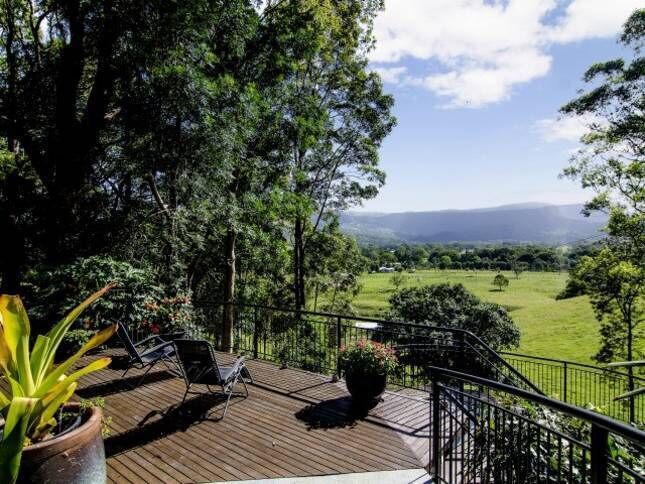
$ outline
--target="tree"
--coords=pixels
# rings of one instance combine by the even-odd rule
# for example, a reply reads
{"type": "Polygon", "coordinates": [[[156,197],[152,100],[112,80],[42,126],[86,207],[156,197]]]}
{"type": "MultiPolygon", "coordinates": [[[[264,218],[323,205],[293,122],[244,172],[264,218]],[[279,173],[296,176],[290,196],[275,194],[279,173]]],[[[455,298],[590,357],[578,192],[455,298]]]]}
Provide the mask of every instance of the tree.
{"type": "Polygon", "coordinates": [[[418,324],[424,324],[464,329],[472,332],[496,350],[515,348],[519,343],[521,333],[504,308],[498,305],[483,302],[467,290],[460,284],[453,285],[447,283],[441,284],[410,288],[405,288],[392,295],[389,300],[390,308],[389,318],[395,320],[418,324]]]}
{"type": "MultiPolygon", "coordinates": [[[[624,46],[633,48],[634,55],[630,63],[620,58],[596,64],[585,71],[584,80],[595,86],[560,109],[566,115],[586,116],[593,121],[588,124],[589,131],[581,138],[585,147],[578,152],[564,171],[564,175],[580,180],[583,187],[593,189],[597,195],[585,205],[587,214],[594,209],[606,211],[610,214],[606,230],[609,236],[604,248],[594,255],[583,257],[570,276],[578,282],[570,284],[571,288],[582,285],[589,295],[597,317],[601,322],[601,349],[595,357],[601,361],[609,361],[615,358],[633,360],[635,343],[639,336],[638,327],[643,317],[643,275],[645,271],[645,111],[645,59],[641,54],[645,39],[645,9],[639,9],[630,16],[624,26],[620,41],[624,46]]],[[[634,389],[632,369],[629,365],[630,390],[634,389]]]]}
{"type": "Polygon", "coordinates": [[[378,169],[378,147],[394,125],[394,119],[390,113],[393,103],[392,97],[384,94],[379,76],[368,69],[367,55],[373,44],[371,24],[376,14],[383,5],[381,1],[363,0],[352,0],[312,2],[307,0],[277,3],[276,10],[286,15],[309,19],[308,29],[303,35],[309,35],[301,58],[295,64],[294,72],[286,78],[286,87],[283,107],[285,114],[285,134],[289,142],[289,192],[285,198],[286,213],[292,221],[294,298],[297,309],[305,306],[305,270],[308,238],[323,226],[329,215],[374,196],[384,181],[384,173],[378,169]]]}
{"type": "Polygon", "coordinates": [[[395,272],[390,278],[390,282],[394,288],[396,290],[397,290],[402,286],[405,281],[405,276],[401,273],[403,272],[395,272]]]}
{"type": "Polygon", "coordinates": [[[527,269],[527,264],[522,262],[517,261],[517,259],[515,259],[512,264],[512,269],[515,275],[516,279],[519,279],[522,272],[527,269]]]}
{"type": "Polygon", "coordinates": [[[442,255],[440,258],[439,263],[439,268],[443,270],[451,268],[452,264],[452,260],[450,256],[446,255],[442,255]]]}
{"type": "Polygon", "coordinates": [[[509,280],[503,274],[499,273],[495,276],[495,277],[493,281],[493,285],[497,287],[500,292],[504,290],[509,284],[509,280]]]}

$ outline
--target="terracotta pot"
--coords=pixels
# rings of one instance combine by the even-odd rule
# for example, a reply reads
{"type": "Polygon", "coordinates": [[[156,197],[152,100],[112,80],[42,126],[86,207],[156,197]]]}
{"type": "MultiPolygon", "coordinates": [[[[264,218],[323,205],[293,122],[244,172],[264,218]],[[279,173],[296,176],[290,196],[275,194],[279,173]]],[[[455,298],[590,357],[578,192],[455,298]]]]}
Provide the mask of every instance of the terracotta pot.
{"type": "MultiPolygon", "coordinates": [[[[106,482],[106,466],[104,446],[101,431],[101,409],[92,406],[82,417],[82,422],[80,426],[55,438],[26,447],[23,451],[18,482],[22,483],[79,484],[101,484],[106,482]]],[[[78,412],[80,407],[79,403],[70,403],[65,406],[65,410],[78,412]]]]}
{"type": "Polygon", "coordinates": [[[387,382],[387,376],[383,375],[365,374],[361,372],[355,372],[347,371],[345,375],[346,384],[349,392],[356,404],[363,406],[374,404],[378,401],[385,391],[387,382]]]}

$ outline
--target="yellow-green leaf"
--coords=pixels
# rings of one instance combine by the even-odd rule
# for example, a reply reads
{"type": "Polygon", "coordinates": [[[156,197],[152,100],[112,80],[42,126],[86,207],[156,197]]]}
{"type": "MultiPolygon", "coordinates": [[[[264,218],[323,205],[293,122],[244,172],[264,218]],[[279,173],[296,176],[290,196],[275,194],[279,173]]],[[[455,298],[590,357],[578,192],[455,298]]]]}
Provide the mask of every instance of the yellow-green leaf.
{"type": "Polygon", "coordinates": [[[47,375],[47,376],[43,381],[34,396],[41,398],[52,389],[52,388],[74,363],[88,351],[93,348],[102,344],[110,338],[116,331],[118,325],[112,325],[96,334],[87,342],[73,355],[62,363],[47,375]]]}
{"type": "Polygon", "coordinates": [[[107,366],[111,363],[111,359],[106,357],[107,358],[101,358],[96,360],[84,367],[64,378],[54,385],[54,387],[43,398],[43,405],[48,406],[53,399],[55,399],[57,394],[83,376],[92,372],[97,371],[107,366]]]}
{"type": "Polygon", "coordinates": [[[14,482],[17,478],[27,426],[32,410],[38,399],[22,397],[17,397],[12,399],[9,408],[3,431],[3,439],[0,446],[0,479],[3,482],[14,482]]]}
{"type": "Polygon", "coordinates": [[[30,326],[28,317],[23,304],[19,296],[0,295],[0,312],[2,315],[2,334],[9,350],[11,352],[20,383],[23,386],[25,394],[30,395],[34,392],[34,384],[29,363],[29,348],[30,326]]]}
{"type": "Polygon", "coordinates": [[[91,295],[84,301],[75,308],[49,331],[47,335],[50,339],[50,342],[48,350],[44,356],[45,360],[43,364],[42,368],[49,368],[53,362],[55,353],[66,332],[79,315],[89,306],[109,290],[117,285],[113,283],[114,284],[109,284],[91,295]]]}

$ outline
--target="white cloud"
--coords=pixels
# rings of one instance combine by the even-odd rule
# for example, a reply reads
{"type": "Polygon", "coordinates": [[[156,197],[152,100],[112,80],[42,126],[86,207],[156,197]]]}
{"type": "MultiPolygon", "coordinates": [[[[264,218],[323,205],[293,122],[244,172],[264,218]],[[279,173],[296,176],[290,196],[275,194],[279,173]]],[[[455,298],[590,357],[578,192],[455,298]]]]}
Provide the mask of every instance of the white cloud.
{"type": "Polygon", "coordinates": [[[403,66],[397,67],[377,67],[373,69],[380,75],[384,82],[396,84],[402,81],[402,76],[407,72],[407,68],[403,66]]]}
{"type": "Polygon", "coordinates": [[[622,24],[633,10],[641,5],[642,0],[503,0],[386,0],[386,9],[376,20],[374,29],[378,44],[370,57],[373,63],[386,74],[385,81],[423,86],[446,98],[449,107],[477,107],[505,100],[511,95],[514,86],[531,81],[548,73],[552,61],[547,49],[554,43],[564,43],[595,37],[608,37],[618,33],[622,24]],[[415,77],[404,74],[402,62],[409,57],[424,62],[428,72],[415,77]]]}
{"type": "Polygon", "coordinates": [[[547,142],[553,142],[564,141],[577,142],[584,134],[588,132],[591,125],[597,125],[602,124],[602,120],[596,116],[590,115],[582,116],[569,116],[561,118],[549,118],[538,120],[534,126],[535,131],[547,142]]]}

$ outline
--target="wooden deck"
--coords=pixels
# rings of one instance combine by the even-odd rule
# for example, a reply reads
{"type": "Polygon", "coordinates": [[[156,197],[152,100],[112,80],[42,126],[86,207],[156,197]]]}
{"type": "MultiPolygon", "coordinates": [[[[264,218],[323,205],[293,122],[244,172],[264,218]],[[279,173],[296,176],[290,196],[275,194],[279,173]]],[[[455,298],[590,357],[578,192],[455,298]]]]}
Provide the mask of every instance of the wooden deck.
{"type": "MultiPolygon", "coordinates": [[[[138,380],[139,372],[131,371],[124,379],[116,369],[107,369],[84,378],[77,392],[81,398],[104,397],[105,403],[104,414],[111,419],[110,436],[105,439],[109,480],[113,482],[202,482],[324,475],[372,471],[382,471],[426,467],[428,460],[429,404],[423,393],[403,389],[385,393],[384,401],[363,417],[353,415],[344,383],[331,383],[329,377],[293,369],[281,369],[268,362],[253,360],[247,364],[255,379],[247,399],[233,397],[225,420],[218,419],[224,404],[221,398],[208,395],[190,396],[182,407],[177,407],[185,390],[184,381],[159,367],[149,374],[143,384],[134,390],[129,385],[138,380]]],[[[230,355],[220,354],[222,364],[232,359],[230,355]]]]}

